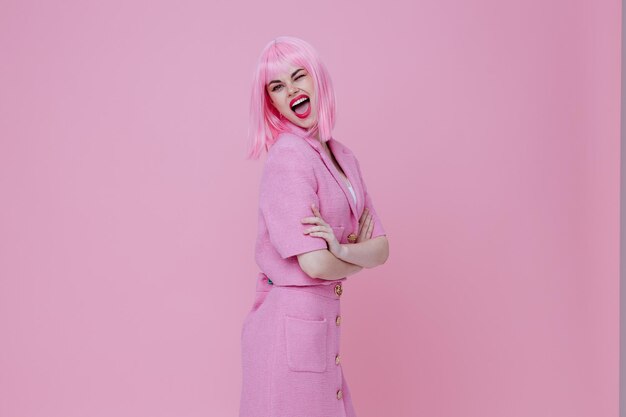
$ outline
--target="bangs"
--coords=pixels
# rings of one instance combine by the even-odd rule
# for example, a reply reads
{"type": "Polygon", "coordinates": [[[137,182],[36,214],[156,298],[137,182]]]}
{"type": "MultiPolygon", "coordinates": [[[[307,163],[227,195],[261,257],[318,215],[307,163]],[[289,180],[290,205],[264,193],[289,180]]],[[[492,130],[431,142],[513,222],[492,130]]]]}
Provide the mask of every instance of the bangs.
{"type": "Polygon", "coordinates": [[[299,66],[304,67],[308,70],[307,66],[303,65],[302,66],[303,58],[298,56],[297,51],[293,50],[286,44],[277,43],[274,47],[269,49],[265,63],[264,74],[265,72],[265,78],[264,82],[266,86],[271,81],[279,78],[280,75],[290,70],[290,67],[299,66]]]}
{"type": "Polygon", "coordinates": [[[281,132],[299,130],[295,124],[283,118],[271,103],[267,84],[287,73],[293,68],[304,68],[312,78],[315,98],[314,103],[318,118],[314,125],[304,132],[308,135],[319,134],[319,139],[325,142],[331,137],[335,122],[335,97],[330,75],[316,52],[310,44],[303,40],[295,37],[281,36],[271,41],[265,46],[258,59],[256,69],[253,76],[249,110],[250,114],[250,122],[248,130],[248,136],[250,144],[248,156],[257,159],[263,147],[267,150],[274,143],[281,132]]]}

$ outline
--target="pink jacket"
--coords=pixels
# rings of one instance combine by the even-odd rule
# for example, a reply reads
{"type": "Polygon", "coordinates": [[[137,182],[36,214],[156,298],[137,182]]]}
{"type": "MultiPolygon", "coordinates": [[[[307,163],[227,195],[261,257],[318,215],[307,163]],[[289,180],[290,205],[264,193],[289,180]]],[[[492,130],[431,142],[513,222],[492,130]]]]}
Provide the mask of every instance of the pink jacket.
{"type": "Polygon", "coordinates": [[[301,223],[302,218],[314,215],[310,207],[312,202],[316,204],[322,217],[333,229],[339,243],[350,243],[358,233],[358,222],[366,206],[372,214],[374,223],[372,238],[386,234],[368,193],[357,158],[347,146],[332,138],[327,143],[333,154],[352,185],[356,195],[356,204],[343,178],[318,140],[290,132],[282,132],[269,150],[261,177],[258,216],[258,232],[255,250],[256,263],[275,285],[332,285],[348,277],[331,281],[309,277],[300,267],[296,255],[314,250],[327,249],[327,242],[322,238],[303,234],[304,230],[314,225],[301,223]]]}

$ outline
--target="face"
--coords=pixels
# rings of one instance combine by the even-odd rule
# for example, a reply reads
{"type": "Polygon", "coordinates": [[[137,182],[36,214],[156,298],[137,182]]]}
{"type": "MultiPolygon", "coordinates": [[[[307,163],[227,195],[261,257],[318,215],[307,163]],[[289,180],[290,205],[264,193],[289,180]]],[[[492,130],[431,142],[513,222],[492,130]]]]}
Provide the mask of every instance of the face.
{"type": "Polygon", "coordinates": [[[269,96],[272,104],[283,116],[296,125],[306,129],[311,128],[314,124],[317,117],[314,104],[315,100],[314,82],[311,76],[304,67],[290,66],[288,70],[269,82],[266,87],[269,96]]]}

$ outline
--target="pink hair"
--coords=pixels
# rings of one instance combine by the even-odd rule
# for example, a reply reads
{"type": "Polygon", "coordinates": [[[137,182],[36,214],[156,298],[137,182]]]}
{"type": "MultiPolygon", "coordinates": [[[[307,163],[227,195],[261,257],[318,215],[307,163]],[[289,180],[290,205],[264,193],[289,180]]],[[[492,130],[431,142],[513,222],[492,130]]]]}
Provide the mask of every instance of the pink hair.
{"type": "Polygon", "coordinates": [[[257,159],[260,155],[262,148],[269,150],[281,132],[287,131],[298,132],[312,137],[319,131],[320,140],[325,142],[331,137],[335,122],[335,97],[330,75],[314,49],[309,43],[294,37],[282,36],[274,39],[267,44],[260,55],[252,83],[252,89],[250,105],[250,122],[248,130],[249,149],[247,157],[257,159]],[[318,116],[315,124],[308,130],[299,127],[280,115],[271,103],[266,87],[268,82],[287,70],[289,65],[304,67],[313,78],[316,99],[314,100],[318,116]]]}

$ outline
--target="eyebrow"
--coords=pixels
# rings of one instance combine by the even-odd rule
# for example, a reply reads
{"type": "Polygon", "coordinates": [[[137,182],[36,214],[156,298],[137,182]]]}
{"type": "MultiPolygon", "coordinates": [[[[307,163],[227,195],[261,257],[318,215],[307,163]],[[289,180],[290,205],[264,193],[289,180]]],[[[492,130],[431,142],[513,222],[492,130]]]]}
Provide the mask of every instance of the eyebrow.
{"type": "MultiPolygon", "coordinates": [[[[298,68],[300,69],[295,70],[291,75],[292,79],[299,71],[303,70],[303,68],[298,68]]],[[[273,80],[268,83],[268,86],[272,84],[273,83],[279,83],[282,81],[278,80],[273,80]]]]}

